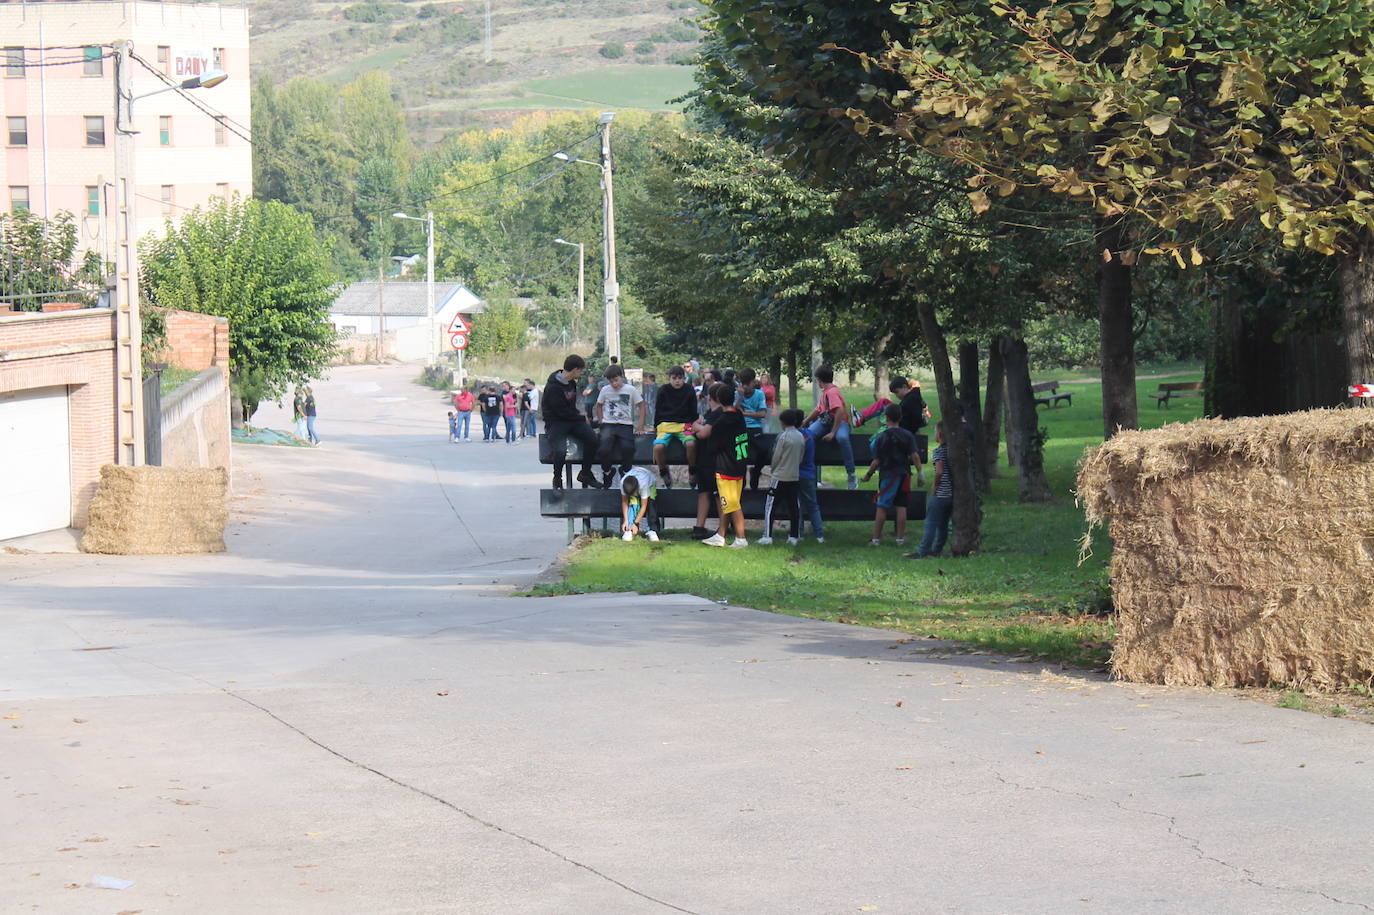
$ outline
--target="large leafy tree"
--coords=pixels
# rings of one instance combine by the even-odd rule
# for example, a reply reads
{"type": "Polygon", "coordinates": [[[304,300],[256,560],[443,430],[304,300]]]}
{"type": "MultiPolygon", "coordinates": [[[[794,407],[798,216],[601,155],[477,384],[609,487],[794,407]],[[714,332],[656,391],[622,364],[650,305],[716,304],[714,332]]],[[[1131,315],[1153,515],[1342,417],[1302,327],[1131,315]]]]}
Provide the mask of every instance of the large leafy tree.
{"type": "Polygon", "coordinates": [[[290,385],[321,375],[334,351],[337,335],[327,317],[338,282],[308,217],[277,201],[237,200],[213,202],[208,208],[190,211],[162,237],[146,239],[143,248],[143,289],[149,305],[221,316],[229,319],[230,371],[236,393],[243,402],[243,420],[250,418],[260,400],[278,398],[290,385]]]}
{"type": "MultiPolygon", "coordinates": [[[[1169,255],[1181,265],[1201,265],[1209,254],[1208,230],[1258,221],[1278,241],[1340,258],[1342,310],[1352,375],[1358,380],[1374,377],[1374,152],[1374,9],[1370,5],[1311,0],[1243,4],[1224,0],[1090,0],[1055,0],[1013,5],[1002,0],[916,0],[899,6],[904,20],[887,53],[860,59],[902,79],[902,88],[874,90],[892,109],[884,115],[871,108],[846,112],[862,130],[873,130],[957,159],[974,171],[970,198],[975,209],[1033,188],[1081,200],[1109,227],[1132,219],[1162,233],[1139,246],[1169,255]]],[[[1125,267],[1134,253],[1129,236],[1107,236],[1103,256],[1125,267]]]]}
{"type": "Polygon", "coordinates": [[[77,232],[71,213],[61,213],[49,221],[26,210],[0,214],[0,299],[20,311],[39,311],[44,303],[65,299],[93,303],[99,291],[103,273],[98,253],[89,251],[84,258],[76,258],[77,232]]]}

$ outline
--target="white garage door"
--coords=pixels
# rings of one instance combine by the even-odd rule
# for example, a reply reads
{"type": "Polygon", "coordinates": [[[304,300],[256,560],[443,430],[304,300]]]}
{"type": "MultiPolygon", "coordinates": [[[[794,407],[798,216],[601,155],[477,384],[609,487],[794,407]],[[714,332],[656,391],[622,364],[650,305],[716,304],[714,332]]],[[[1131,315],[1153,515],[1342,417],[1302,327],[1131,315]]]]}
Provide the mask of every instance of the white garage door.
{"type": "Polygon", "coordinates": [[[0,540],[68,526],[71,519],[70,449],[67,387],[63,386],[34,389],[12,393],[0,393],[0,464],[4,468],[0,475],[0,540]]]}

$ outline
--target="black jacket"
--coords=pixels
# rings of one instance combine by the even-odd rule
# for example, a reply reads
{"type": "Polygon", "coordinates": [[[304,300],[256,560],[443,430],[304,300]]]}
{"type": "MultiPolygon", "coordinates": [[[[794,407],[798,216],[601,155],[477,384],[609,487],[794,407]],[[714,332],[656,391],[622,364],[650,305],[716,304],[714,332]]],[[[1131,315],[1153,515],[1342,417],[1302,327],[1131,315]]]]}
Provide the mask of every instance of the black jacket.
{"type": "Polygon", "coordinates": [[[554,371],[549,375],[541,400],[540,409],[545,422],[558,421],[585,422],[585,417],[580,408],[580,385],[575,381],[562,379],[562,371],[554,371]]]}
{"type": "Polygon", "coordinates": [[[698,419],[696,393],[692,387],[684,384],[681,388],[674,388],[670,384],[660,386],[657,393],[654,418],[656,423],[668,422],[691,423],[698,419]]]}

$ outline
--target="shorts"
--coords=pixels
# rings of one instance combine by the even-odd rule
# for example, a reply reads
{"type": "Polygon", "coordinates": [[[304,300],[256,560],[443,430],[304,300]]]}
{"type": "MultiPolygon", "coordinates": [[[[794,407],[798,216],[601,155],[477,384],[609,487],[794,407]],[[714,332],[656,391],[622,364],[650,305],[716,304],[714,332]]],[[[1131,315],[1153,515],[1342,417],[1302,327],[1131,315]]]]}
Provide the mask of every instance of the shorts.
{"type": "Polygon", "coordinates": [[[895,507],[906,507],[911,489],[911,474],[892,471],[880,471],[879,478],[879,486],[874,498],[875,503],[878,507],[889,509],[895,507]],[[904,497],[898,506],[898,495],[904,497]]]}
{"type": "Polygon", "coordinates": [[[667,445],[675,437],[685,445],[693,434],[692,423],[681,423],[665,422],[657,425],[654,445],[667,445]]]}
{"type": "Polygon", "coordinates": [[[717,474],[715,478],[720,501],[720,511],[722,516],[736,511],[740,511],[742,507],[741,502],[744,480],[738,477],[730,477],[717,474]]]}
{"type": "Polygon", "coordinates": [[[698,469],[696,475],[696,488],[699,493],[714,494],[717,490],[715,474],[708,469],[698,469]]]}

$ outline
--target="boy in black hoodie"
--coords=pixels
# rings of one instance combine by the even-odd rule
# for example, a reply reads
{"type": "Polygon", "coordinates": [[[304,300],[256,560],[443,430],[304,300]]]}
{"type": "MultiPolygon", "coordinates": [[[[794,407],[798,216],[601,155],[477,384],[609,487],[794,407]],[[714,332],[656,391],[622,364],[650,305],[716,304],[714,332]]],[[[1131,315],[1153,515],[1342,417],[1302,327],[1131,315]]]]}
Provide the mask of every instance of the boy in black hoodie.
{"type": "Polygon", "coordinates": [[[599,441],[582,412],[579,401],[580,391],[578,381],[585,368],[585,361],[578,354],[570,354],[565,359],[563,370],[550,373],[541,400],[541,409],[554,459],[553,468],[553,489],[563,489],[563,472],[566,465],[566,439],[570,435],[582,442],[582,469],[576,479],[587,487],[596,488],[598,484],[590,464],[597,454],[599,441]]]}

